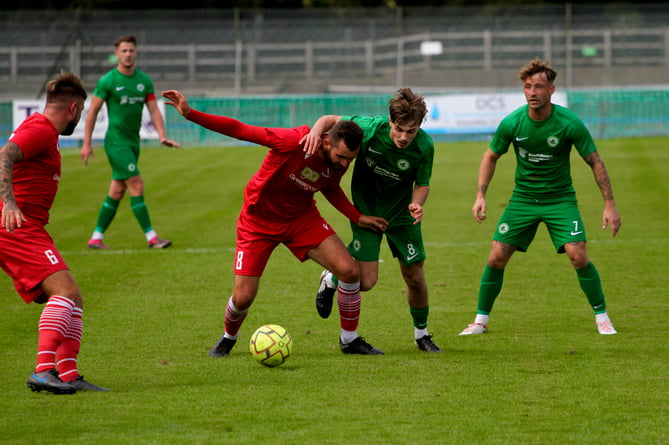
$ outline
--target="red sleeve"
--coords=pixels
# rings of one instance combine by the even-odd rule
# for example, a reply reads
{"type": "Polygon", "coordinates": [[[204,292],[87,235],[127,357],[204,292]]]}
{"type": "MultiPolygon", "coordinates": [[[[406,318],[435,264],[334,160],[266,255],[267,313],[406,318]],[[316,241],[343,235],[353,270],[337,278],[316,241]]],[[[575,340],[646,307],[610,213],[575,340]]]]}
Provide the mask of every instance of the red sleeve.
{"type": "Polygon", "coordinates": [[[208,129],[225,135],[237,139],[250,142],[271,148],[286,149],[293,149],[298,145],[301,138],[309,131],[309,127],[305,126],[293,128],[268,128],[246,124],[238,120],[228,117],[210,114],[191,109],[186,118],[191,121],[208,129]]]}
{"type": "Polygon", "coordinates": [[[51,131],[44,131],[43,127],[47,124],[34,120],[27,121],[18,128],[15,133],[10,136],[9,141],[13,142],[20,148],[23,153],[23,159],[27,160],[33,157],[40,155],[46,150],[54,144],[54,137],[57,141],[57,133],[54,127],[51,131]]]}
{"type": "Polygon", "coordinates": [[[352,204],[340,186],[335,188],[322,189],[321,192],[326,198],[338,211],[344,215],[351,221],[356,224],[358,223],[360,218],[362,215],[360,211],[352,204]]]}

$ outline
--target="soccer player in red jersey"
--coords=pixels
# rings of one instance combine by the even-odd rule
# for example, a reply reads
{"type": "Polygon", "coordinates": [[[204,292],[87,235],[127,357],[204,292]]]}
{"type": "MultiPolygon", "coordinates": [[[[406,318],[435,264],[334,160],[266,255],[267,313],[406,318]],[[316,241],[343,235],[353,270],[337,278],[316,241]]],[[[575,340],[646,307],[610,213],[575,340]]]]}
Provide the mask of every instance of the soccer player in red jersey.
{"type": "Polygon", "coordinates": [[[77,359],[80,348],[82,332],[83,298],[73,277],[45,228],[60,180],[61,164],[58,136],[72,134],[81,116],[87,94],[80,79],[72,73],[62,73],[46,84],[46,103],[42,113],[35,113],[24,120],[0,150],[0,200],[1,214],[0,245],[0,266],[13,279],[16,290],[26,302],[46,303],[39,320],[37,365],[34,372],[27,380],[28,387],[35,391],[45,390],[57,394],[72,394],[79,390],[108,391],[86,381],[78,372],[77,359]]]}
{"type": "Polygon", "coordinates": [[[294,128],[268,128],[250,125],[228,117],[208,114],[192,109],[184,95],[174,89],[161,93],[178,112],[189,120],[206,128],[237,139],[268,147],[269,151],[260,168],[245,187],[243,207],[238,219],[234,271],[235,276],[233,293],[227,304],[225,318],[225,332],[209,353],[216,358],[229,354],[237,339],[239,330],[257,294],[260,278],[273,250],[282,242],[302,262],[310,258],[331,271],[339,280],[337,299],[340,313],[341,333],[339,343],[343,353],[375,355],[384,353],[367,343],[357,333],[361,305],[359,268],[338,236],[317,209],[313,194],[320,191],[337,210],[362,227],[383,231],[387,226],[385,219],[361,214],[348,199],[340,185],[341,178],[359,151],[363,133],[358,125],[346,120],[332,128],[323,140],[322,148],[312,155],[306,154],[300,141],[311,130],[307,125],[294,128]]]}

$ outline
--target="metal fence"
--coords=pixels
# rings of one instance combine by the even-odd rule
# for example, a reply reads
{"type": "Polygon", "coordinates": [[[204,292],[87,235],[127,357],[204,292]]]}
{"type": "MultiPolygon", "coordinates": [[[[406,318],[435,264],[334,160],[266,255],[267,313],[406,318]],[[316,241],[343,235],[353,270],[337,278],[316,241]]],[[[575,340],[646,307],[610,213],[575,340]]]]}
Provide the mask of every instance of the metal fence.
{"type": "Polygon", "coordinates": [[[563,87],[647,85],[666,83],[669,76],[669,4],[619,4],[614,6],[602,4],[508,8],[429,8],[337,10],[297,10],[125,11],[9,13],[0,14],[4,26],[0,34],[0,92],[5,96],[24,91],[38,93],[38,86],[62,69],[76,72],[90,85],[114,65],[112,41],[120,34],[134,34],[140,39],[138,66],[151,75],[157,84],[168,85],[203,94],[308,93],[371,91],[409,85],[435,89],[497,87],[516,87],[515,71],[533,57],[547,58],[562,74],[563,87]]]}

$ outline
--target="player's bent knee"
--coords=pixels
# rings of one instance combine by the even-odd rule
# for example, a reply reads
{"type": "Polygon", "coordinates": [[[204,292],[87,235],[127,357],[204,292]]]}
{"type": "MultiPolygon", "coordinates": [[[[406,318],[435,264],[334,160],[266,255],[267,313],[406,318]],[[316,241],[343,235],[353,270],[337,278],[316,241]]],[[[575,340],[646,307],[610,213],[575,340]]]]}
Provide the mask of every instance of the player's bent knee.
{"type": "Polygon", "coordinates": [[[368,291],[372,289],[375,285],[377,282],[377,280],[365,280],[364,277],[361,277],[361,283],[360,290],[364,292],[364,291],[368,291]]]}
{"type": "Polygon", "coordinates": [[[339,281],[347,283],[354,283],[360,281],[360,274],[359,269],[355,263],[350,263],[352,264],[343,267],[339,267],[336,271],[332,271],[339,281]]]}

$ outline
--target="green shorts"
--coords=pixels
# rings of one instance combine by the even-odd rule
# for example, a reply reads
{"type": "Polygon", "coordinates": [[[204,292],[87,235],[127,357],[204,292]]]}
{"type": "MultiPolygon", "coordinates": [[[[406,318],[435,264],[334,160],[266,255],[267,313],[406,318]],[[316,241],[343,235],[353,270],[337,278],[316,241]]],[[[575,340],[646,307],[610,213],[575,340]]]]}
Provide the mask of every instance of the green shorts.
{"type": "Polygon", "coordinates": [[[364,262],[373,262],[379,260],[379,256],[381,241],[385,234],[387,242],[394,257],[398,259],[403,265],[409,265],[426,260],[426,255],[421,230],[421,224],[415,224],[390,227],[384,232],[378,232],[362,228],[355,224],[351,224],[353,239],[348,246],[348,250],[355,259],[364,262]]]}
{"type": "Polygon", "coordinates": [[[105,146],[105,150],[110,165],[112,169],[112,178],[116,180],[123,180],[140,175],[138,164],[139,155],[140,151],[139,146],[105,146]]]}
{"type": "Polygon", "coordinates": [[[525,252],[535,237],[539,223],[543,222],[546,226],[557,253],[564,253],[564,245],[570,242],[586,241],[585,229],[576,202],[546,203],[531,203],[510,201],[498,223],[492,239],[515,246],[520,251],[525,252]]]}

